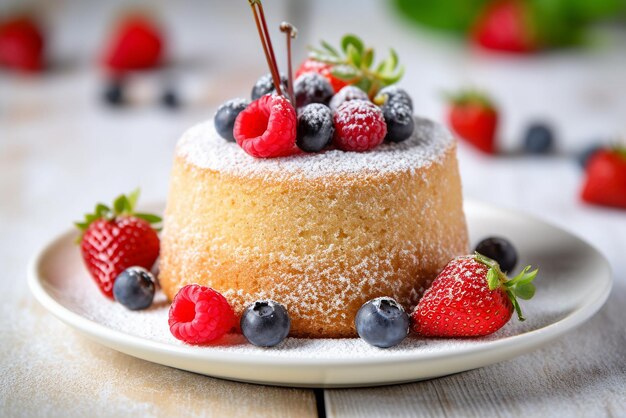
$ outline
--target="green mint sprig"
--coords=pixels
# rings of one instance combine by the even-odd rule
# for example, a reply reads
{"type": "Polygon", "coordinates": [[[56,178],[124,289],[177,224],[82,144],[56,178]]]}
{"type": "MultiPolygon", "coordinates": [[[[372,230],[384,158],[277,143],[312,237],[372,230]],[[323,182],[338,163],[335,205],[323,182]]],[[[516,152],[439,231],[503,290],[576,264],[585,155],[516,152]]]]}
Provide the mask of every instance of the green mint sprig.
{"type": "Polygon", "coordinates": [[[321,41],[321,48],[310,47],[309,57],[314,60],[331,65],[331,74],[337,78],[360,88],[368,94],[370,98],[375,97],[377,92],[384,87],[398,82],[404,74],[404,67],[399,65],[398,56],[394,49],[390,49],[388,57],[374,66],[375,54],[373,48],[366,47],[360,38],[352,34],[347,34],[341,40],[341,48],[337,49],[325,41],[321,41]]]}

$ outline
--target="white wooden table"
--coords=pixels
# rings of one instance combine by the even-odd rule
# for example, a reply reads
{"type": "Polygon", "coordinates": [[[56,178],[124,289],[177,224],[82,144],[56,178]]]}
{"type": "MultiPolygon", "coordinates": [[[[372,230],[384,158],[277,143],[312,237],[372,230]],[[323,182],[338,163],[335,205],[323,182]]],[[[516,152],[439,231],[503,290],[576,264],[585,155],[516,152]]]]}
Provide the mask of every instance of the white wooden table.
{"type": "MultiPolygon", "coordinates": [[[[514,149],[521,127],[533,116],[545,117],[559,130],[559,155],[533,159],[518,157],[486,158],[462,146],[459,152],[466,196],[524,210],[580,235],[600,249],[610,261],[615,273],[615,287],[605,307],[585,325],[542,350],[496,365],[430,381],[379,388],[317,391],[268,387],[230,382],[184,372],[132,358],[90,342],[46,313],[27,292],[25,280],[26,263],[35,250],[98,201],[141,185],[144,201],[164,200],[174,144],[185,127],[211,116],[213,108],[223,100],[248,91],[257,74],[265,70],[247,8],[214,2],[185,2],[160,5],[174,29],[179,62],[196,55],[206,58],[177,77],[187,106],[179,113],[170,113],[151,102],[161,78],[155,74],[134,81],[131,95],[141,104],[124,111],[106,108],[98,100],[103,78],[89,60],[105,26],[92,15],[109,16],[116,6],[108,3],[99,15],[79,1],[62,1],[48,7],[49,21],[61,25],[53,49],[66,65],[37,80],[0,74],[0,305],[0,416],[17,416],[240,416],[345,417],[368,416],[410,417],[451,416],[571,416],[606,417],[626,416],[626,212],[585,206],[577,198],[582,173],[567,154],[579,148],[585,138],[624,131],[626,118],[625,33],[609,33],[617,46],[598,53],[574,70],[568,71],[579,59],[570,53],[525,62],[470,56],[458,47],[441,40],[427,42],[418,31],[393,22],[381,3],[317,1],[309,12],[310,25],[304,33],[322,34],[325,39],[336,39],[346,30],[364,34],[380,47],[393,43],[408,67],[405,86],[415,95],[417,112],[441,120],[442,108],[436,92],[469,81],[487,87],[496,95],[506,113],[503,146],[514,149]],[[573,87],[570,96],[545,98],[533,75],[538,72],[552,76],[560,74],[573,87]],[[510,87],[495,69],[526,65],[530,80],[510,87]],[[340,17],[350,10],[354,17],[348,25],[340,17]],[[227,29],[231,40],[225,45],[223,35],[227,29]],[[227,53],[237,43],[237,54],[227,53]],[[600,71],[604,78],[592,77],[600,71]]],[[[280,21],[285,1],[264,1],[274,20],[280,21]]]]}

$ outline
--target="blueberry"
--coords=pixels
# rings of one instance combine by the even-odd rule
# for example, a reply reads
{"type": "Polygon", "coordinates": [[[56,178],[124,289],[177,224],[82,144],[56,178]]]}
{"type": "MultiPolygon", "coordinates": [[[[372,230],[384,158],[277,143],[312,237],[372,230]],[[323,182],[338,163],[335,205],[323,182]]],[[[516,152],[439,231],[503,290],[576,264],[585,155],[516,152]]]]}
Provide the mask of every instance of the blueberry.
{"type": "Polygon", "coordinates": [[[297,129],[297,146],[302,150],[306,152],[319,152],[331,142],[334,132],[334,125],[332,112],[329,107],[318,103],[314,103],[306,106],[299,110],[298,114],[297,129]]]}
{"type": "Polygon", "coordinates": [[[479,242],[476,247],[475,251],[497,262],[503,272],[511,272],[515,267],[517,263],[518,257],[516,249],[509,241],[504,238],[498,237],[488,237],[479,242]]]}
{"type": "Polygon", "coordinates": [[[254,303],[246,308],[242,316],[240,323],[242,333],[247,339],[251,343],[258,346],[267,347],[275,346],[284,340],[287,336],[290,330],[290,326],[291,322],[287,310],[280,304],[271,300],[262,300],[254,303]]]}
{"type": "Polygon", "coordinates": [[[358,311],[355,320],[355,325],[358,333],[361,338],[371,345],[382,348],[387,348],[398,344],[407,336],[409,329],[409,317],[401,305],[397,303],[394,299],[387,297],[379,297],[365,303],[358,311]]]}
{"type": "Polygon", "coordinates": [[[397,86],[393,85],[384,88],[379,91],[374,100],[377,104],[381,105],[393,102],[398,102],[402,103],[410,108],[411,112],[413,111],[413,103],[411,98],[407,92],[403,89],[397,86]]]}
{"type": "Polygon", "coordinates": [[[344,87],[340,90],[330,99],[329,106],[333,111],[337,109],[340,105],[347,101],[356,100],[365,100],[369,101],[369,97],[364,91],[357,87],[352,85],[349,85],[344,87]]]}
{"type": "Polygon", "coordinates": [[[410,107],[400,100],[393,101],[388,101],[381,107],[387,127],[387,134],[384,140],[391,142],[401,142],[409,138],[413,134],[414,128],[414,118],[410,107]]]}
{"type": "Polygon", "coordinates": [[[334,93],[333,87],[325,77],[319,74],[310,72],[311,73],[306,73],[297,78],[294,83],[294,92],[297,108],[305,106],[312,103],[319,103],[328,104],[334,93]]]}
{"type": "Polygon", "coordinates": [[[155,280],[152,274],[142,267],[130,267],[119,274],[115,280],[113,288],[114,299],[130,310],[141,310],[150,306],[153,302],[155,291],[155,280]]]}
{"type": "Polygon", "coordinates": [[[224,103],[218,108],[214,117],[214,126],[219,135],[228,141],[233,142],[235,141],[233,130],[235,121],[240,112],[244,110],[249,105],[249,101],[245,99],[233,99],[224,103]]]}
{"type": "MultiPolygon", "coordinates": [[[[251,95],[252,100],[256,100],[261,97],[267,94],[275,92],[272,75],[268,73],[259,78],[254,86],[252,90],[251,95]]],[[[285,74],[280,74],[281,84],[281,89],[283,90],[283,94],[287,92],[288,80],[285,74]]]]}
{"type": "Polygon", "coordinates": [[[578,162],[581,167],[585,169],[591,157],[597,152],[601,150],[605,147],[600,144],[594,144],[589,146],[582,151],[577,157],[578,162]]]}
{"type": "Polygon", "coordinates": [[[172,109],[176,109],[180,107],[180,100],[176,91],[171,87],[167,87],[164,91],[161,97],[161,103],[167,108],[172,109]]]}
{"type": "Polygon", "coordinates": [[[539,123],[532,124],[527,130],[524,139],[524,150],[530,154],[545,154],[550,152],[554,145],[554,136],[552,131],[549,126],[539,123]]]}
{"type": "Polygon", "coordinates": [[[122,79],[114,79],[109,82],[104,92],[103,98],[106,103],[113,106],[120,106],[125,103],[124,86],[122,79]]]}

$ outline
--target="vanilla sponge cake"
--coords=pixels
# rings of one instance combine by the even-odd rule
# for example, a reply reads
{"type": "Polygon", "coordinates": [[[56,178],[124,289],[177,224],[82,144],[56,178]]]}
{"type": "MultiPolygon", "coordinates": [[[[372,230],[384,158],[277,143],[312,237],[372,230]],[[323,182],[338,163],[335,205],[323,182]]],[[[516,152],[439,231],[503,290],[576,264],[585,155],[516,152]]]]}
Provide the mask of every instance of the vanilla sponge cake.
{"type": "Polygon", "coordinates": [[[177,145],[165,215],[160,264],[160,285],[171,300],[182,286],[193,283],[209,286],[222,293],[239,315],[248,304],[261,299],[271,299],[285,305],[291,318],[291,337],[356,337],[354,318],[362,303],[379,296],[392,296],[408,310],[413,308],[424,290],[450,259],[467,252],[468,242],[454,138],[443,127],[429,120],[417,118],[414,134],[403,143],[382,145],[370,151],[361,153],[335,150],[276,159],[256,159],[248,155],[234,143],[225,141],[216,132],[211,121],[195,126],[185,133],[177,145]]]}

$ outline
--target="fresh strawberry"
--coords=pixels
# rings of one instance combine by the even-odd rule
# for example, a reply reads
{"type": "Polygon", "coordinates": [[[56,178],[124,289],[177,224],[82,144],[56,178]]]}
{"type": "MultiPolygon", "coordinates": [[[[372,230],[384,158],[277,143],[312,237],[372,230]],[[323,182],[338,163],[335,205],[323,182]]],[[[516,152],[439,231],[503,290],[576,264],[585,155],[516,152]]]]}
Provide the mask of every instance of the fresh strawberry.
{"type": "Polygon", "coordinates": [[[595,204],[626,208],[626,149],[622,148],[613,150],[607,149],[599,150],[593,154],[586,167],[586,177],[582,191],[581,196],[584,201],[595,204]]]}
{"type": "Polygon", "coordinates": [[[43,68],[44,38],[41,29],[34,20],[26,16],[21,16],[0,23],[0,66],[20,71],[31,72],[35,72],[39,71],[43,68]]]}
{"type": "Polygon", "coordinates": [[[485,153],[492,154],[496,153],[495,144],[495,138],[498,122],[498,113],[490,99],[485,94],[470,90],[466,90],[449,97],[450,107],[448,113],[448,121],[451,128],[457,135],[485,153]]]}
{"type": "Polygon", "coordinates": [[[520,321],[524,320],[517,298],[529,299],[535,294],[535,288],[532,282],[537,274],[537,270],[529,272],[530,266],[525,267],[519,275],[509,280],[496,262],[475,252],[475,255],[458,257],[449,262],[420,300],[412,315],[414,331],[423,336],[440,337],[471,337],[488,335],[498,330],[508,322],[515,310],[520,321]]]}
{"type": "Polygon", "coordinates": [[[495,0],[488,4],[483,13],[479,18],[476,25],[473,29],[472,38],[475,43],[487,49],[517,53],[528,53],[537,50],[539,46],[535,30],[533,26],[528,3],[519,0],[495,0]]]}
{"type": "Polygon", "coordinates": [[[132,70],[150,69],[159,66],[161,62],[164,48],[164,41],[159,26],[154,22],[145,16],[137,15],[130,15],[118,25],[105,51],[104,60],[105,65],[111,70],[117,72],[132,70]]]}
{"type": "Polygon", "coordinates": [[[340,92],[338,91],[349,84],[348,82],[335,77],[331,74],[332,66],[329,64],[311,59],[309,58],[302,62],[296,73],[296,78],[297,78],[306,73],[311,73],[309,72],[317,73],[325,77],[330,83],[335,93],[340,92]]]}
{"type": "Polygon", "coordinates": [[[83,259],[88,270],[104,294],[109,298],[113,298],[112,292],[114,281],[121,272],[130,267],[137,266],[150,270],[158,257],[160,244],[159,238],[152,224],[161,222],[161,218],[155,215],[135,212],[134,208],[139,194],[138,190],[126,196],[121,194],[114,202],[112,208],[102,204],[97,205],[94,213],[86,215],[84,221],[75,223],[82,232],[79,242],[83,259]]]}

